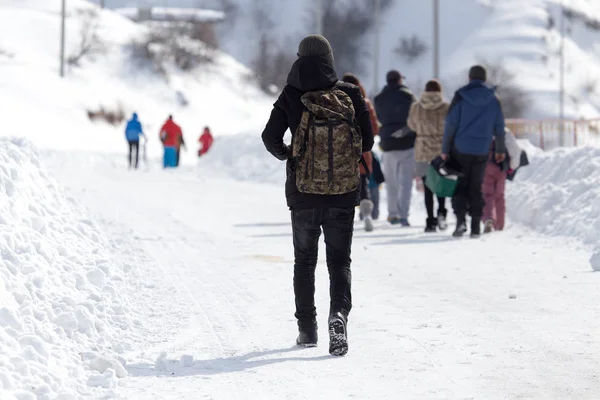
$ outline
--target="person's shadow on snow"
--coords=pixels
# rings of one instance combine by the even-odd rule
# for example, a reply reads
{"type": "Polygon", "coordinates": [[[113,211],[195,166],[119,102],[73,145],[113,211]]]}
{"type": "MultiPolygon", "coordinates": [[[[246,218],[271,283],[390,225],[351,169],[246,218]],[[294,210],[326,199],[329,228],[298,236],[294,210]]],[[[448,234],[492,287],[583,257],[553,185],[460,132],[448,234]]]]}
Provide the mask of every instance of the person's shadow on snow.
{"type": "Polygon", "coordinates": [[[176,377],[207,375],[212,375],[239,372],[269,365],[291,361],[320,361],[335,358],[329,355],[324,355],[313,357],[286,357],[262,358],[268,356],[302,351],[306,352],[311,350],[296,346],[288,348],[252,352],[244,355],[203,360],[195,360],[191,366],[188,367],[182,366],[178,360],[163,360],[159,369],[156,364],[140,363],[127,365],[126,368],[130,376],[138,377],[149,376],[176,377]]]}

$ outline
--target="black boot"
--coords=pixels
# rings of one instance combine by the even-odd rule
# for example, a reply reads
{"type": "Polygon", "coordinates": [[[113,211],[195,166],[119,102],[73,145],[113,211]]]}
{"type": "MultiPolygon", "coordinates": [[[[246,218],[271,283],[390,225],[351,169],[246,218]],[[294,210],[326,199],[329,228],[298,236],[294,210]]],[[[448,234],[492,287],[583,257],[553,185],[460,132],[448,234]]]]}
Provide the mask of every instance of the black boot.
{"type": "Polygon", "coordinates": [[[299,334],[295,344],[305,347],[313,347],[317,346],[318,338],[318,329],[316,321],[312,321],[298,321],[298,326],[299,334]]]}
{"type": "Polygon", "coordinates": [[[457,221],[457,225],[455,230],[452,236],[458,238],[462,237],[467,231],[466,223],[464,218],[459,217],[457,221]]]}
{"type": "Polygon", "coordinates": [[[437,228],[438,222],[437,218],[427,218],[426,223],[425,233],[433,233],[437,232],[437,228]]]}
{"type": "Polygon", "coordinates": [[[318,338],[318,334],[316,330],[312,331],[304,331],[300,330],[296,343],[298,346],[307,347],[315,347],[317,346],[318,338]]]}
{"type": "Polygon", "coordinates": [[[480,237],[481,233],[481,223],[480,219],[472,218],[471,223],[471,232],[470,237],[475,239],[480,237]]]}
{"type": "Polygon", "coordinates": [[[347,330],[347,318],[340,312],[335,312],[329,318],[329,330],[330,342],[329,353],[334,356],[342,356],[346,355],[348,351],[347,330]]]}

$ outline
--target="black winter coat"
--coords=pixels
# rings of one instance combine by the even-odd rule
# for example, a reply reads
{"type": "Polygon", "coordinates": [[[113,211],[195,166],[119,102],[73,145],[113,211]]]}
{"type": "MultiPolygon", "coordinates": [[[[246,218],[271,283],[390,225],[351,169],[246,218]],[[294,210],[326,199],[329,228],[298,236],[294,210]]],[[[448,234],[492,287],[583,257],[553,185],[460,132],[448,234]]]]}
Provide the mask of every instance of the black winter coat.
{"type": "Polygon", "coordinates": [[[385,86],[381,93],[375,97],[374,101],[377,115],[382,125],[379,132],[380,140],[380,146],[383,151],[400,150],[406,150],[414,147],[415,144],[416,134],[408,128],[407,122],[411,106],[416,100],[415,96],[406,86],[396,83],[385,86]]]}
{"type": "Polygon", "coordinates": [[[283,139],[288,127],[294,136],[305,108],[301,101],[301,96],[308,92],[327,89],[336,85],[352,99],[355,110],[355,118],[361,129],[363,152],[370,151],[374,143],[368,108],[362,96],[358,87],[347,83],[340,82],[332,65],[326,57],[311,56],[301,57],[294,63],[288,76],[287,83],[278,99],[275,103],[269,120],[262,134],[262,140],[267,150],[279,160],[287,160],[286,198],[289,209],[307,209],[331,207],[342,208],[353,208],[359,204],[359,190],[347,194],[337,195],[321,195],[307,194],[299,192],[296,185],[295,166],[291,146],[285,145],[283,139]]]}

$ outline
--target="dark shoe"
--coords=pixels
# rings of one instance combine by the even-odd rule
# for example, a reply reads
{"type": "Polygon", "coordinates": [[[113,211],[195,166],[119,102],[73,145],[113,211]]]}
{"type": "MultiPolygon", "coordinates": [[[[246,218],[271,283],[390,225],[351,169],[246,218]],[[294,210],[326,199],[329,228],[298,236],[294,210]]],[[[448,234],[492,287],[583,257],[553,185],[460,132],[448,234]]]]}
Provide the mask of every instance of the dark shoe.
{"type": "Polygon", "coordinates": [[[403,227],[410,227],[410,224],[407,218],[400,218],[398,223],[403,227]]]}
{"type": "Polygon", "coordinates": [[[435,218],[427,218],[426,223],[425,233],[433,233],[437,232],[437,230],[438,220],[435,218]]]}
{"type": "Polygon", "coordinates": [[[392,225],[396,225],[400,224],[400,218],[396,217],[388,217],[388,222],[392,225]]]}
{"type": "Polygon", "coordinates": [[[329,353],[334,356],[342,356],[346,355],[348,351],[347,330],[347,319],[342,313],[336,312],[329,317],[329,332],[330,342],[329,353]]]}
{"type": "Polygon", "coordinates": [[[296,343],[298,346],[307,347],[317,347],[318,337],[317,331],[308,331],[306,332],[300,331],[296,343]]]}
{"type": "Polygon", "coordinates": [[[490,219],[485,222],[484,230],[484,234],[488,234],[493,232],[494,228],[494,221],[491,219],[490,219]]]}
{"type": "Polygon", "coordinates": [[[463,236],[467,231],[466,224],[464,223],[458,223],[456,229],[452,236],[456,238],[459,238],[463,236]]]}
{"type": "Polygon", "coordinates": [[[471,234],[479,236],[481,233],[481,223],[479,219],[472,219],[471,222],[471,234]]]}
{"type": "Polygon", "coordinates": [[[479,239],[481,235],[479,234],[481,233],[473,233],[473,232],[470,234],[470,238],[473,239],[479,239]]]}

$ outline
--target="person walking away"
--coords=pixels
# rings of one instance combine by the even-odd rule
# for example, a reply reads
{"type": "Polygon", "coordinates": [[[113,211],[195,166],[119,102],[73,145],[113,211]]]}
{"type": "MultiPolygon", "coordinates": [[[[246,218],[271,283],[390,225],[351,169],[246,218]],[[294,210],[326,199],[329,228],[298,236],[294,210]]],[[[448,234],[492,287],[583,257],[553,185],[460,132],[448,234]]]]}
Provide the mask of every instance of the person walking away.
{"type": "Polygon", "coordinates": [[[411,105],[416,101],[415,96],[402,82],[402,76],[396,69],[387,73],[387,84],[379,95],[375,96],[375,104],[376,112],[382,125],[379,134],[381,139],[380,146],[383,152],[383,162],[388,200],[388,221],[392,224],[399,224],[403,226],[410,226],[408,219],[410,206],[415,159],[414,148],[416,134],[406,125],[411,105]]]}
{"type": "Polygon", "coordinates": [[[348,352],[347,327],[348,315],[352,307],[351,284],[351,248],[355,210],[359,203],[360,172],[359,165],[361,153],[369,151],[373,145],[373,137],[368,108],[358,87],[338,81],[334,67],[333,51],[327,39],[319,35],[310,35],[299,43],[298,58],[291,68],[286,85],[274,106],[269,120],[262,134],[262,140],[267,150],[278,159],[287,161],[286,199],[291,212],[294,250],[294,291],[299,334],[296,343],[302,346],[315,346],[318,340],[315,301],[315,271],[317,263],[319,238],[322,228],[325,238],[327,264],[330,278],[329,353],[338,357],[348,352]],[[288,127],[292,133],[291,146],[284,144],[284,136],[288,127]]]}
{"type": "Polygon", "coordinates": [[[484,229],[484,233],[491,233],[493,230],[500,231],[504,230],[506,209],[505,202],[505,189],[508,171],[519,169],[520,165],[522,150],[519,146],[514,135],[509,129],[505,129],[505,142],[508,158],[501,163],[497,163],[495,159],[495,140],[492,145],[489,156],[482,188],[485,204],[483,213],[484,229]]]}
{"type": "Polygon", "coordinates": [[[469,74],[470,83],[456,92],[446,119],[442,152],[441,156],[443,160],[453,164],[460,169],[462,175],[459,179],[453,199],[453,206],[457,219],[457,225],[453,237],[461,237],[467,232],[466,219],[467,210],[471,212],[471,238],[479,238],[481,231],[481,221],[484,205],[482,190],[489,150],[493,139],[495,139],[495,151],[494,158],[496,162],[500,163],[506,158],[505,139],[505,122],[500,101],[496,94],[494,89],[486,85],[487,72],[484,67],[478,65],[471,68],[469,74]]]}
{"type": "MultiPolygon", "coordinates": [[[[368,169],[368,171],[361,162],[360,169],[361,182],[360,199],[360,214],[361,218],[364,222],[366,232],[371,232],[374,228],[373,221],[373,215],[374,204],[371,198],[371,194],[369,182],[369,178],[373,170],[373,156],[371,151],[363,153],[363,159],[368,169]]],[[[364,99],[369,111],[371,126],[374,137],[377,136],[379,131],[379,123],[374,106],[367,97],[366,92],[359,80],[354,74],[347,73],[343,76],[342,81],[352,84],[358,87],[364,99]]]]}
{"type": "Polygon", "coordinates": [[[169,118],[161,128],[160,133],[160,138],[164,148],[163,164],[164,168],[173,168],[177,167],[177,148],[181,145],[183,136],[181,128],[173,121],[173,117],[169,115],[169,118]]]}
{"type": "Polygon", "coordinates": [[[142,126],[138,118],[138,113],[133,113],[131,119],[127,123],[125,131],[125,135],[129,146],[129,168],[133,168],[137,169],[139,164],[140,138],[141,136],[145,137],[143,131],[142,126]]]}
{"type": "Polygon", "coordinates": [[[206,154],[210,149],[213,143],[214,139],[208,126],[206,126],[203,131],[203,132],[199,138],[200,148],[198,152],[198,156],[200,157],[206,154]]]}
{"type": "Polygon", "coordinates": [[[436,232],[438,227],[444,231],[447,227],[446,219],[447,213],[444,197],[437,197],[438,205],[437,217],[434,216],[434,193],[425,185],[427,170],[431,161],[441,153],[445,120],[450,104],[444,101],[442,95],[442,88],[440,82],[436,80],[432,80],[427,83],[419,101],[413,104],[410,110],[408,121],[408,126],[411,130],[416,132],[415,152],[416,168],[416,175],[422,178],[427,216],[425,232],[436,232]]]}

